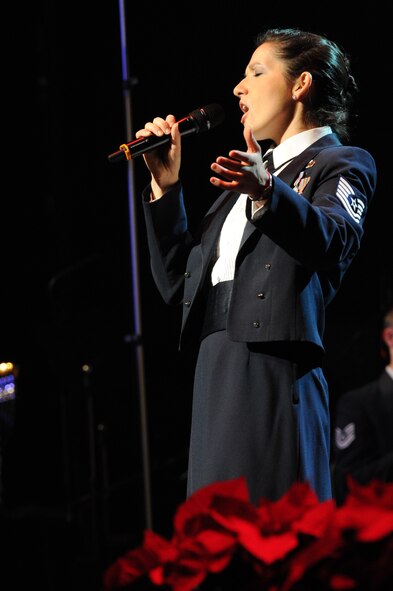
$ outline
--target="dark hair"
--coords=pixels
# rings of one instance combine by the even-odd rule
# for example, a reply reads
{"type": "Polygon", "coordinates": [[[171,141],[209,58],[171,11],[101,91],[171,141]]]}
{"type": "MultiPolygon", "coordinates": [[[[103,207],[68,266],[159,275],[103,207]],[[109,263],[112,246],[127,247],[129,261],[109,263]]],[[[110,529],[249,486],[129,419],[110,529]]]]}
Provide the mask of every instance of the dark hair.
{"type": "Polygon", "coordinates": [[[255,43],[259,47],[262,43],[270,42],[275,44],[278,57],[286,62],[286,69],[288,77],[291,81],[305,71],[312,73],[313,81],[305,115],[307,123],[317,126],[330,125],[342,140],[348,140],[350,133],[350,109],[355,95],[358,90],[356,82],[350,72],[350,59],[337,44],[320,35],[291,28],[283,29],[270,29],[258,35],[255,43]]]}

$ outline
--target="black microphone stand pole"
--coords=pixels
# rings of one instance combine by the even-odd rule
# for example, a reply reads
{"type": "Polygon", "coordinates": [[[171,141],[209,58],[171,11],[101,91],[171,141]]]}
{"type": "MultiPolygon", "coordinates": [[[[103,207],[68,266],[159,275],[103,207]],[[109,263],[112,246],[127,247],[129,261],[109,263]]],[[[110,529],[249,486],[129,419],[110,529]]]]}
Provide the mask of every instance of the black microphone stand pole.
{"type": "MultiPolygon", "coordinates": [[[[133,339],[136,351],[138,379],[142,451],[146,529],[152,529],[152,519],[148,433],[146,402],[146,391],[144,361],[144,353],[142,339],[142,329],[139,282],[139,273],[137,239],[137,220],[134,194],[135,196],[133,168],[133,160],[127,162],[127,170],[130,238],[133,303],[134,333],[133,339]]],[[[126,20],[124,0],[119,0],[119,10],[123,90],[126,125],[126,137],[132,137],[131,110],[131,86],[135,84],[137,80],[129,78],[127,55],[126,20]]]]}

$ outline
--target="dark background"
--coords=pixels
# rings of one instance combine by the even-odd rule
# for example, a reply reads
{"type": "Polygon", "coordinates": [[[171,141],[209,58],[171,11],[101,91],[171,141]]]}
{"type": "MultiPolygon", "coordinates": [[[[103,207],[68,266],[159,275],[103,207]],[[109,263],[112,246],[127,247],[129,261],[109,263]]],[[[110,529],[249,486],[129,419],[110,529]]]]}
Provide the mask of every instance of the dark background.
{"type": "Polygon", "coordinates": [[[100,590],[102,570],[124,551],[140,544],[146,522],[146,499],[143,475],[142,423],[140,412],[140,375],[145,378],[153,530],[169,537],[175,508],[184,500],[191,401],[192,356],[177,352],[180,310],[164,305],[151,279],[140,201],[148,176],[142,158],[134,160],[129,177],[126,163],[109,163],[107,157],[126,141],[125,104],[131,107],[133,133],[156,115],[171,113],[180,118],[204,104],[220,103],[226,112],[225,123],[207,134],[184,139],[182,174],[191,226],[196,224],[218,193],[209,183],[210,163],[220,154],[243,145],[239,106],[232,92],[252,54],[256,33],[270,26],[296,26],[327,35],[347,49],[360,90],[352,142],[373,153],[379,172],[378,188],[367,217],[363,245],[327,315],[325,371],[330,384],[332,412],[339,394],[376,376],[383,364],[379,336],[381,316],[393,299],[391,196],[388,186],[391,94],[387,89],[392,60],[388,24],[381,11],[347,7],[346,15],[341,14],[341,4],[311,4],[278,11],[260,6],[223,3],[176,8],[170,3],[155,5],[125,2],[128,76],[133,85],[123,84],[119,5],[115,2],[93,3],[38,3],[16,8],[5,22],[10,71],[3,79],[11,110],[4,110],[4,127],[12,127],[4,174],[3,221],[2,326],[0,344],[0,361],[12,361],[16,366],[17,400],[3,404],[0,414],[0,543],[4,546],[1,571],[7,591],[38,584],[42,591],[100,590]],[[138,266],[131,264],[130,203],[134,203],[138,266]],[[137,309],[141,317],[141,340],[135,339],[137,309]]]}

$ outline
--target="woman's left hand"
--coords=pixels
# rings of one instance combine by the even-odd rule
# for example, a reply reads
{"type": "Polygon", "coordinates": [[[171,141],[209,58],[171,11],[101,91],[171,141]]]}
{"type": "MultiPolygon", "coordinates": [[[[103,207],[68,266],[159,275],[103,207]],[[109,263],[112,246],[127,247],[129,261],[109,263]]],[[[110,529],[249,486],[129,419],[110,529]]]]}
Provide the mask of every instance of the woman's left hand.
{"type": "Polygon", "coordinates": [[[211,177],[210,181],[213,185],[225,190],[233,190],[242,193],[246,193],[254,200],[258,200],[259,197],[263,198],[263,193],[270,181],[270,176],[263,163],[261,148],[254,136],[250,128],[244,127],[244,136],[247,146],[247,152],[232,149],[229,153],[229,157],[219,156],[211,166],[212,171],[224,178],[211,177]]]}

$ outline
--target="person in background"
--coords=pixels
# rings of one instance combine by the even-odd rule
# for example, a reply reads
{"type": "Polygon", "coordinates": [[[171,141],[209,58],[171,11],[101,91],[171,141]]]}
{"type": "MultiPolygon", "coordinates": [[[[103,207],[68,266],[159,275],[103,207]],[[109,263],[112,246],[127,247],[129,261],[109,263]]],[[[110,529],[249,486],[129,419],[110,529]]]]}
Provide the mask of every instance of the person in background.
{"type": "MultiPolygon", "coordinates": [[[[307,481],[321,500],[331,498],[329,395],[323,372],[325,309],[337,293],[344,275],[359,250],[367,209],[376,187],[376,162],[366,150],[349,144],[351,104],[357,89],[347,55],[335,42],[315,33],[292,29],[270,29],[260,35],[243,77],[233,91],[240,107],[245,146],[218,157],[211,165],[210,183],[222,192],[208,210],[197,231],[192,236],[186,215],[186,199],[203,199],[203,195],[184,196],[180,175],[182,142],[175,115],[157,116],[136,133],[136,138],[168,135],[171,141],[142,155],[152,177],[142,196],[152,273],[159,291],[167,305],[182,305],[181,350],[197,345],[187,483],[187,496],[212,482],[245,477],[253,503],[262,497],[274,500],[282,496],[295,481],[307,481]],[[263,143],[271,147],[263,154],[263,143]]],[[[195,175],[204,174],[195,160],[195,175]]],[[[213,58],[211,67],[218,67],[213,58]]]]}
{"type": "Polygon", "coordinates": [[[340,396],[336,404],[332,472],[333,476],[334,494],[337,504],[343,504],[348,491],[348,475],[361,484],[366,484],[373,480],[378,480],[384,482],[393,482],[393,306],[384,314],[381,338],[384,348],[388,353],[387,363],[380,375],[374,380],[360,387],[346,392],[340,396]]]}

